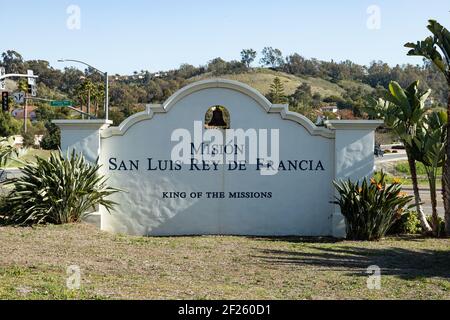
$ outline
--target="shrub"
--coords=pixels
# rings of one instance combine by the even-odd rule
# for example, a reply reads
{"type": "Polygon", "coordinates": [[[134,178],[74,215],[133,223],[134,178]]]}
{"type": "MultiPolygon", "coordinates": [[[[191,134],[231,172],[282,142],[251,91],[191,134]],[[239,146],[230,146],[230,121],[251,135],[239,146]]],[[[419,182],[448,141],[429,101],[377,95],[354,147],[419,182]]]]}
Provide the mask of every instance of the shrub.
{"type": "Polygon", "coordinates": [[[54,124],[50,122],[46,122],[45,126],[47,130],[42,139],[40,146],[45,150],[57,150],[60,146],[60,129],[54,124]]]}
{"type": "Polygon", "coordinates": [[[384,175],[384,182],[387,184],[393,184],[394,182],[398,184],[405,184],[405,179],[404,179],[400,177],[393,176],[389,174],[383,173],[382,171],[378,171],[374,173],[374,178],[378,180],[381,179],[382,175],[384,175]]]}
{"type": "Polygon", "coordinates": [[[421,224],[416,211],[407,211],[406,213],[402,214],[401,218],[395,222],[391,228],[389,229],[388,234],[394,235],[405,234],[420,234],[422,231],[421,224]]]}
{"type": "Polygon", "coordinates": [[[25,133],[26,132],[22,133],[23,140],[23,144],[22,142],[23,147],[35,147],[35,134],[33,130],[29,130],[25,133]]]}
{"type": "MultiPolygon", "coordinates": [[[[436,236],[439,237],[443,237],[446,235],[445,228],[445,220],[440,217],[438,217],[438,225],[437,232],[436,236]]],[[[427,220],[430,225],[433,225],[433,220],[432,216],[427,216],[427,220]]]]}
{"type": "Polygon", "coordinates": [[[22,122],[18,120],[17,120],[13,117],[7,112],[0,112],[0,136],[3,137],[7,137],[13,135],[19,134],[22,127],[22,122]]]}
{"type": "Polygon", "coordinates": [[[114,207],[114,202],[105,198],[119,190],[107,187],[105,178],[98,175],[99,165],[88,163],[83,156],[73,152],[64,159],[60,153],[53,153],[49,159],[37,158],[37,164],[27,164],[22,170],[22,176],[11,180],[8,184],[12,185],[13,189],[2,202],[0,210],[5,224],[27,225],[51,223],[56,224],[70,223],[79,221],[90,209],[94,209],[98,205],[102,205],[109,211],[114,207]]]}
{"type": "Polygon", "coordinates": [[[401,185],[399,181],[395,181],[390,185],[386,185],[386,175],[382,172],[379,177],[375,177],[369,180],[365,179],[361,182],[343,181],[334,183],[339,195],[334,203],[340,206],[342,213],[346,220],[347,238],[351,240],[378,240],[383,237],[396,221],[406,212],[411,208],[408,204],[413,197],[405,195],[401,190],[401,185]]]}

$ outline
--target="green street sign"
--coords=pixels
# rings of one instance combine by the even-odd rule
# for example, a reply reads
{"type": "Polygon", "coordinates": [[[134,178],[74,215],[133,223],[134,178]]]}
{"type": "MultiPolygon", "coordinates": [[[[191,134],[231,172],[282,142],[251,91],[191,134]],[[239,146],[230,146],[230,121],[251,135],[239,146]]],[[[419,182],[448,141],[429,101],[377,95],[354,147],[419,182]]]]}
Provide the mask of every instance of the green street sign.
{"type": "Polygon", "coordinates": [[[62,101],[51,101],[50,105],[53,107],[66,107],[74,105],[72,101],[64,100],[62,101]]]}

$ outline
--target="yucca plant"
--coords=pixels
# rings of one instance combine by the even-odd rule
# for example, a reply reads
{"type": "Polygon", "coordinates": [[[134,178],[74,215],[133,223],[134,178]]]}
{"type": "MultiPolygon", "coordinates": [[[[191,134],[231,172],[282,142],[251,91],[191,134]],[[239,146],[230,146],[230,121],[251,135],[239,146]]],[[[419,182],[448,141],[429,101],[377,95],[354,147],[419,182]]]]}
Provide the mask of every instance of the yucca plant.
{"type": "Polygon", "coordinates": [[[346,220],[347,236],[348,240],[378,240],[382,238],[396,221],[413,206],[408,205],[413,197],[405,194],[401,191],[402,186],[396,179],[392,185],[386,185],[386,175],[382,172],[379,177],[375,177],[369,180],[365,179],[360,182],[347,181],[333,182],[339,194],[336,198],[335,204],[339,205],[342,213],[346,220]]]}
{"type": "Polygon", "coordinates": [[[95,209],[97,205],[102,205],[109,211],[114,208],[115,202],[107,199],[107,197],[120,190],[106,186],[106,179],[98,173],[100,165],[87,162],[83,156],[73,151],[64,158],[60,152],[54,153],[47,159],[38,158],[36,164],[28,164],[21,170],[22,176],[6,183],[13,186],[12,191],[3,199],[1,211],[3,216],[4,223],[17,225],[52,224],[60,224],[76,222],[82,219],[84,215],[95,209]]]}

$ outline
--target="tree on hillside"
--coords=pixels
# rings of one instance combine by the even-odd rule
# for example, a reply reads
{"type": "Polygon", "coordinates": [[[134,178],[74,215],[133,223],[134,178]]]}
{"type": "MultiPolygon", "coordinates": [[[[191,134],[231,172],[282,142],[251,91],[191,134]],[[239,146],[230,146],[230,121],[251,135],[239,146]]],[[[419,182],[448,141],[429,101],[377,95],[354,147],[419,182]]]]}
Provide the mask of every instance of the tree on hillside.
{"type": "Polygon", "coordinates": [[[313,96],[312,88],[309,84],[305,83],[302,83],[290,97],[290,103],[293,107],[297,107],[299,105],[303,105],[307,106],[312,104],[313,96]]]}
{"type": "MultiPolygon", "coordinates": [[[[429,20],[429,23],[427,27],[433,35],[428,37],[424,40],[416,43],[408,43],[404,46],[411,49],[408,53],[408,55],[417,56],[421,56],[433,62],[440,72],[445,76],[448,85],[447,114],[450,119],[450,31],[434,20],[429,20]]],[[[450,122],[447,123],[446,138],[446,156],[442,181],[443,189],[443,195],[445,212],[446,230],[447,235],[450,235],[450,130],[449,126],[450,122]]]]}
{"type": "Polygon", "coordinates": [[[152,80],[146,85],[145,90],[147,92],[148,102],[154,103],[161,102],[162,102],[163,98],[163,92],[161,88],[158,84],[158,83],[152,80]]]}
{"type": "Polygon", "coordinates": [[[212,60],[208,63],[208,67],[207,70],[212,73],[216,76],[225,74],[227,69],[227,62],[222,59],[222,58],[219,57],[212,60]]]}
{"type": "Polygon", "coordinates": [[[267,97],[274,104],[282,104],[287,103],[287,98],[284,91],[284,87],[279,77],[276,77],[270,87],[270,91],[267,97]]]}
{"type": "Polygon", "coordinates": [[[26,79],[23,78],[19,79],[17,86],[18,84],[18,90],[23,92],[27,92],[28,90],[28,84],[26,79]]]}
{"type": "Polygon", "coordinates": [[[373,61],[370,65],[367,71],[368,73],[366,77],[366,81],[370,86],[375,87],[379,85],[387,88],[389,85],[389,81],[393,80],[391,74],[391,69],[388,64],[381,61],[373,61]]]}
{"type": "Polygon", "coordinates": [[[257,53],[255,50],[251,49],[243,49],[241,52],[241,62],[244,63],[247,68],[250,68],[251,63],[256,59],[257,53]]]}
{"type": "Polygon", "coordinates": [[[264,66],[273,68],[277,68],[282,66],[284,62],[282,53],[279,49],[275,49],[271,47],[265,47],[262,51],[262,59],[261,57],[260,63],[264,66]]]}
{"type": "Polygon", "coordinates": [[[178,70],[176,71],[177,75],[178,76],[185,79],[188,79],[195,76],[200,74],[199,72],[200,70],[192,65],[185,63],[186,64],[181,64],[178,70]]]}
{"type": "Polygon", "coordinates": [[[80,79],[84,76],[83,72],[73,67],[69,67],[71,68],[65,68],[62,76],[60,86],[59,84],[58,89],[66,93],[70,96],[76,96],[77,86],[79,85],[80,79]]]}
{"type": "Polygon", "coordinates": [[[283,71],[292,74],[297,75],[301,75],[318,76],[320,73],[320,62],[315,59],[308,60],[303,57],[297,53],[294,53],[286,58],[286,62],[283,65],[283,71]]]}
{"type": "Polygon", "coordinates": [[[8,51],[2,53],[2,60],[1,65],[5,67],[6,73],[25,73],[26,71],[24,64],[24,60],[20,54],[13,50],[6,50],[8,51]]]}
{"type": "Polygon", "coordinates": [[[60,70],[57,70],[51,67],[48,61],[42,60],[30,60],[25,62],[26,69],[30,69],[34,71],[34,74],[39,75],[38,83],[43,84],[50,88],[56,88],[61,85],[63,74],[60,70]]]}

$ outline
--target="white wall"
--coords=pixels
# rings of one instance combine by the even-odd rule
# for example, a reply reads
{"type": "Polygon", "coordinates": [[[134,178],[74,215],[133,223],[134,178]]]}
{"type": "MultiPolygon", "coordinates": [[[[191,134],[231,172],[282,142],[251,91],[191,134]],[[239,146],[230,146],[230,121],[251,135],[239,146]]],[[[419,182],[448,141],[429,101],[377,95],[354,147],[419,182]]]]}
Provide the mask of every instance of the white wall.
{"type": "Polygon", "coordinates": [[[373,168],[373,135],[374,123],[360,122],[357,130],[347,130],[352,124],[345,123],[340,128],[336,121],[328,129],[315,127],[310,121],[300,115],[288,112],[286,106],[272,105],[259,93],[240,83],[223,80],[210,80],[194,84],[178,92],[162,106],[149,106],[147,111],[130,118],[118,128],[94,127],[84,131],[80,129],[80,122],[71,125],[66,122],[61,124],[63,147],[80,150],[92,158],[99,153],[103,173],[109,178],[108,184],[126,191],[116,194],[111,198],[120,204],[112,214],[102,211],[101,228],[109,231],[140,235],[179,235],[202,234],[265,235],[296,235],[311,236],[342,235],[342,217],[331,202],[335,193],[332,182],[337,177],[361,177],[370,175],[373,168]],[[183,128],[193,132],[194,121],[204,121],[205,112],[214,105],[224,105],[230,113],[232,128],[280,129],[280,160],[306,160],[321,161],[325,171],[282,171],[272,176],[263,176],[250,165],[246,171],[231,171],[221,168],[217,171],[203,172],[185,170],[177,171],[147,171],[147,158],[170,159],[173,143],[170,138],[174,129],[183,128]],[[162,199],[163,191],[205,192],[209,191],[272,192],[272,199],[162,199]],[[119,161],[139,160],[139,170],[118,171],[110,170],[109,159],[114,157],[119,161]]]}

